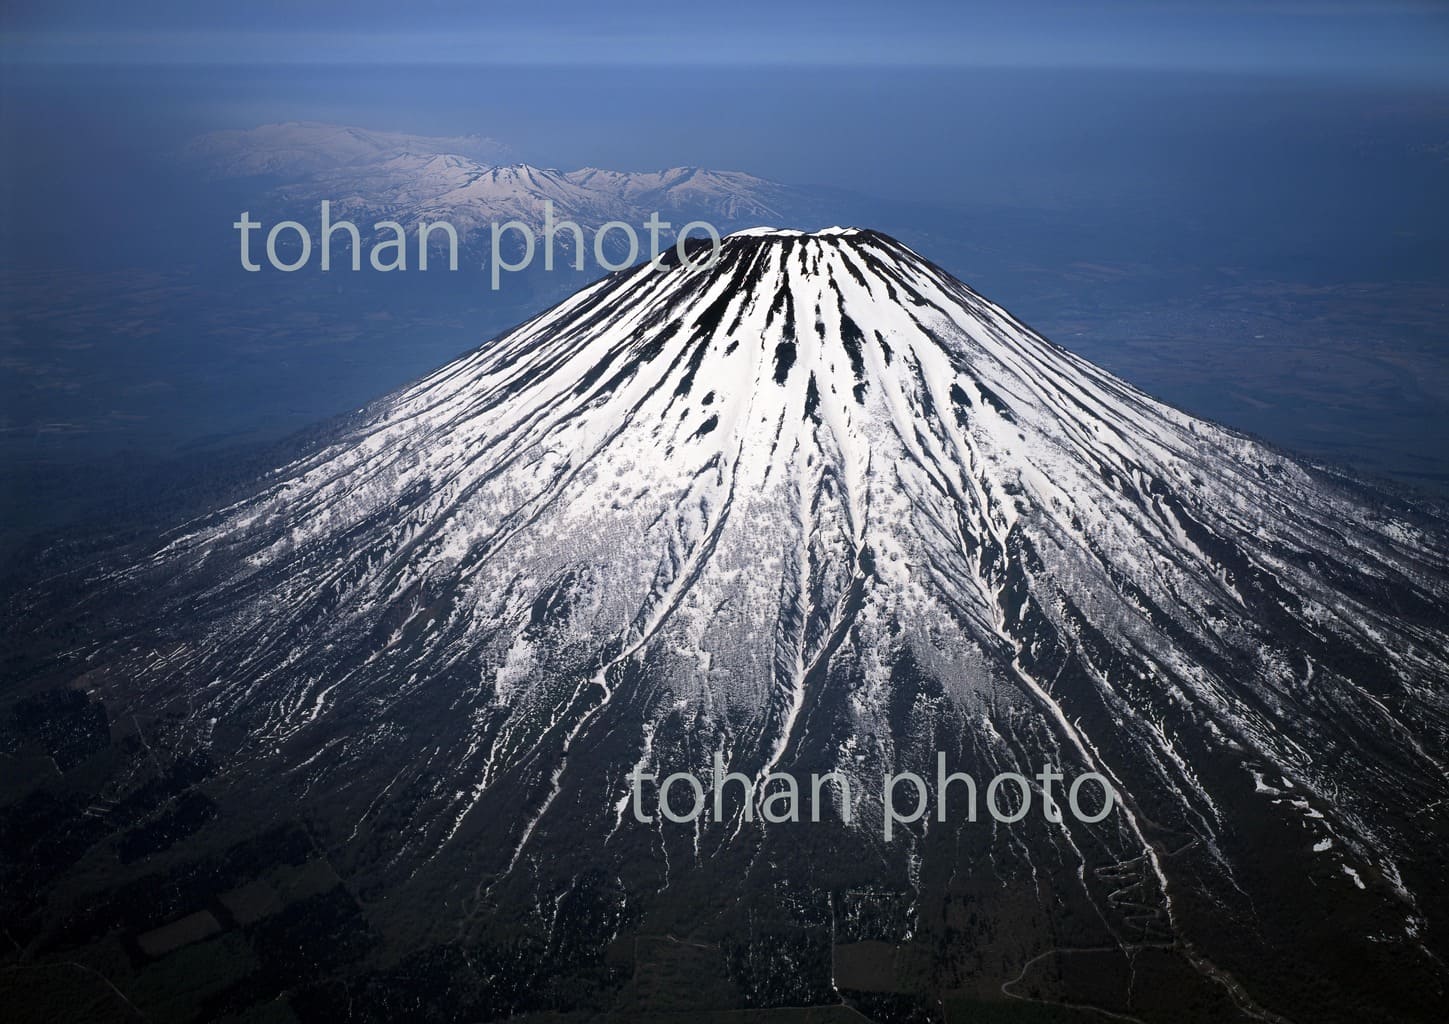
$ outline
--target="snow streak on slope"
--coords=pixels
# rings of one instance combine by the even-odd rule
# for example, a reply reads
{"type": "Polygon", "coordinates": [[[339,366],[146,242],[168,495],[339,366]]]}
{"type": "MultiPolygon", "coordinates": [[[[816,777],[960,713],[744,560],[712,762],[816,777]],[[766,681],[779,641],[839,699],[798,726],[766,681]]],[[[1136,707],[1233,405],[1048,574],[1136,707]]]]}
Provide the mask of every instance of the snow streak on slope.
{"type": "MultiPolygon", "coordinates": [[[[760,229],[728,237],[717,265],[622,271],[365,411],[319,451],[274,473],[257,495],[181,530],[126,580],[164,579],[165,660],[137,653],[117,702],[180,702],[193,723],[224,722],[230,757],[274,769],[337,808],[356,844],[383,792],[412,791],[406,844],[426,860],[463,845],[504,878],[534,853],[600,859],[622,825],[626,774],[638,764],[707,776],[713,751],[752,776],[804,766],[847,773],[863,848],[875,842],[881,770],[934,771],[936,749],[976,772],[1098,769],[1116,782],[1127,806],[1101,827],[1069,823],[1036,847],[1008,828],[992,838],[994,861],[1069,865],[1121,943],[1181,937],[1176,886],[1206,886],[1221,901],[1244,891],[1235,816],[1248,804],[1304,830],[1313,849],[1371,884],[1411,940],[1424,912],[1400,861],[1417,840],[1406,814],[1443,794],[1449,596],[1443,540],[1254,441],[1171,408],[1049,342],[895,241],[870,231],[836,228],[812,234],[760,229]],[[1088,872],[1104,856],[1115,872],[1088,872]]],[[[693,839],[694,858],[761,831],[738,808],[693,839]]],[[[927,821],[902,841],[925,846],[927,821]]]]}

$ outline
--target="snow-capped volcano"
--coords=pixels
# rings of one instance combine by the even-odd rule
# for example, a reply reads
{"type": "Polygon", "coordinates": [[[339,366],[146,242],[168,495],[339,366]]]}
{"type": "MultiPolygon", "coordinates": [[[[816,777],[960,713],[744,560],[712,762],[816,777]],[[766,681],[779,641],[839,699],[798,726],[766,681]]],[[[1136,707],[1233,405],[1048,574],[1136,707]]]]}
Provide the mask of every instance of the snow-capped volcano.
{"type": "MultiPolygon", "coordinates": [[[[929,1007],[953,990],[1103,1007],[1139,1019],[1162,1019],[1152,993],[1187,988],[1207,1019],[1283,1019],[1312,977],[1327,1007],[1389,1006],[1415,1019],[1442,980],[1444,882],[1433,853],[1444,830],[1449,595],[1443,527],[1231,431],[1167,406],[1050,342],[899,243],[866,229],[756,230],[727,237],[717,263],[623,270],[357,415],[309,455],[272,473],[252,496],[171,534],[148,559],[96,585],[91,607],[124,589],[147,606],[149,627],[79,652],[114,717],[170,710],[179,733],[229,772],[232,800],[254,803],[259,779],[312,811],[319,844],[356,889],[430,901],[426,919],[397,924],[410,943],[485,948],[522,929],[555,973],[593,962],[623,934],[674,934],[716,949],[745,1006],[852,1001],[865,989],[929,1007]],[[1123,805],[1101,824],[923,819],[879,840],[881,774],[911,770],[934,781],[938,756],[978,779],[1052,766],[1111,778],[1123,805]],[[742,775],[838,771],[852,780],[850,825],[838,805],[818,824],[765,824],[734,800],[721,821],[641,825],[626,811],[631,771],[708,773],[715,753],[742,775]],[[871,942],[916,952],[866,985],[852,966],[871,942]],[[765,917],[793,950],[788,971],[752,959],[765,917]],[[1332,950],[1308,935],[1324,914],[1339,922],[1332,950]],[[1394,995],[1374,964],[1425,986],[1394,995]]],[[[488,988],[489,1006],[524,1005],[488,988]]]]}

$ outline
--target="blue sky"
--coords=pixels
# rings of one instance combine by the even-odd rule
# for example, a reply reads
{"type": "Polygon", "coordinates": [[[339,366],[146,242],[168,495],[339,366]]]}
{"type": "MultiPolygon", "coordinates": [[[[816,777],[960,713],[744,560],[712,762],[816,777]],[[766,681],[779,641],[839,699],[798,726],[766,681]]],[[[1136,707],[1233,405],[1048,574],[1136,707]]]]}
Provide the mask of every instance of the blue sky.
{"type": "MultiPolygon", "coordinates": [[[[1161,303],[1229,282],[1291,282],[1308,289],[1348,282],[1345,304],[1363,306],[1364,282],[1443,283],[1449,263],[1449,0],[1152,3],[1142,1],[872,2],[549,0],[541,6],[360,0],[342,6],[264,0],[119,4],[111,0],[0,0],[0,258],[30,270],[198,266],[236,273],[233,222],[262,186],[199,179],[178,155],[198,133],[299,119],[446,137],[474,133],[506,142],[511,158],[563,169],[592,166],[641,171],[684,165],[746,171],[781,181],[850,191],[820,225],[843,219],[891,230],[927,226],[934,256],[970,248],[971,261],[953,268],[1028,318],[1052,313],[1072,332],[1113,306],[1159,316],[1161,303]]],[[[370,382],[285,402],[331,412],[433,365],[436,349],[368,362],[343,346],[314,353],[321,377],[370,382]]],[[[1235,315],[1236,297],[1201,327],[1203,344],[1235,315]]],[[[195,347],[187,325],[154,352],[195,347]]],[[[213,431],[213,399],[198,404],[199,430],[213,431]]],[[[1188,330],[1170,313],[1162,329],[1188,330]]]]}
{"type": "Polygon", "coordinates": [[[545,5],[363,2],[306,4],[259,0],[242,3],[199,4],[180,0],[134,5],[97,0],[11,0],[4,16],[3,51],[9,61],[123,63],[466,63],[532,65],[795,65],[1097,68],[1286,73],[1449,81],[1449,5],[1439,0],[1211,0],[1195,3],[1138,0],[975,2],[924,0],[886,4],[853,0],[792,4],[743,0],[725,4],[554,1],[545,5]]]}

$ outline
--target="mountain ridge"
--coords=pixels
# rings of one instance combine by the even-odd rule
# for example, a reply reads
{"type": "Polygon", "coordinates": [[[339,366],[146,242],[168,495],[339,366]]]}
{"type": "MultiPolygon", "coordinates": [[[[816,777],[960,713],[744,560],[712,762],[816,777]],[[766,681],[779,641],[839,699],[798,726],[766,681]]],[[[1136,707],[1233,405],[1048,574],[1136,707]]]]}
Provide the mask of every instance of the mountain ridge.
{"type": "Polygon", "coordinates": [[[191,141],[182,152],[186,160],[222,178],[260,176],[277,180],[264,201],[290,213],[328,199],[339,215],[398,220],[410,228],[423,221],[442,219],[452,222],[467,240],[495,224],[518,218],[536,228],[543,220],[544,202],[552,202],[557,220],[574,219],[590,234],[611,219],[637,226],[653,212],[715,222],[723,230],[817,208],[809,192],[743,172],[682,165],[653,171],[618,171],[590,166],[570,171],[515,161],[504,144],[478,136],[436,138],[303,122],[211,133],[191,141]]]}

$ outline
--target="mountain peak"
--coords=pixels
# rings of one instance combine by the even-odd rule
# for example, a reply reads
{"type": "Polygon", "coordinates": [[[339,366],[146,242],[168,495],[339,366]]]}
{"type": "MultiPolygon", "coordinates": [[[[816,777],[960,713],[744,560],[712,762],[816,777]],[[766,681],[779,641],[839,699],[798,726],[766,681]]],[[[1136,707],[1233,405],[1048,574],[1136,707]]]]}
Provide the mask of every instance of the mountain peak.
{"type": "Polygon", "coordinates": [[[728,238],[795,238],[818,239],[860,236],[875,236],[889,238],[873,230],[851,227],[833,226],[812,231],[764,226],[759,226],[739,230],[730,234],[728,238]]]}
{"type": "MultiPolygon", "coordinates": [[[[309,454],[260,481],[254,494],[174,533],[145,560],[106,582],[140,626],[85,656],[86,680],[120,718],[172,709],[213,759],[304,791],[334,858],[367,865],[379,888],[447,893],[436,929],[450,938],[486,925],[477,908],[511,900],[522,920],[588,875],[616,879],[645,914],[684,870],[719,871],[720,885],[738,885],[741,864],[795,865],[802,884],[874,888],[885,869],[902,889],[991,871],[1057,887],[1103,927],[1094,947],[1128,936],[1191,951],[1203,934],[1193,908],[1212,905],[1261,924],[1279,905],[1260,874],[1236,869],[1272,851],[1307,881],[1283,913],[1292,926],[1353,904],[1406,959],[1420,956],[1437,867],[1414,858],[1440,840],[1444,746],[1443,680],[1449,677],[1449,592],[1444,541],[1253,440],[1165,405],[1045,339],[889,236],[850,227],[808,233],[762,228],[726,237],[717,260],[624,269],[360,413],[309,454]],[[1110,779],[1123,798],[1111,820],[1019,832],[935,819],[881,847],[882,773],[1034,776],[1044,764],[1110,779]],[[745,815],[740,800],[691,829],[636,825],[627,814],[630,771],[709,773],[714,754],[747,779],[835,771],[851,783],[824,842],[801,861],[802,832],[745,815]],[[376,853],[405,832],[407,856],[376,853]],[[1386,760],[1381,739],[1406,738],[1386,760]]],[[[972,911],[1020,928],[1021,902],[990,903],[994,876],[972,911]]],[[[1222,974],[1194,952],[1189,962],[1213,985],[1222,974]]]]}

